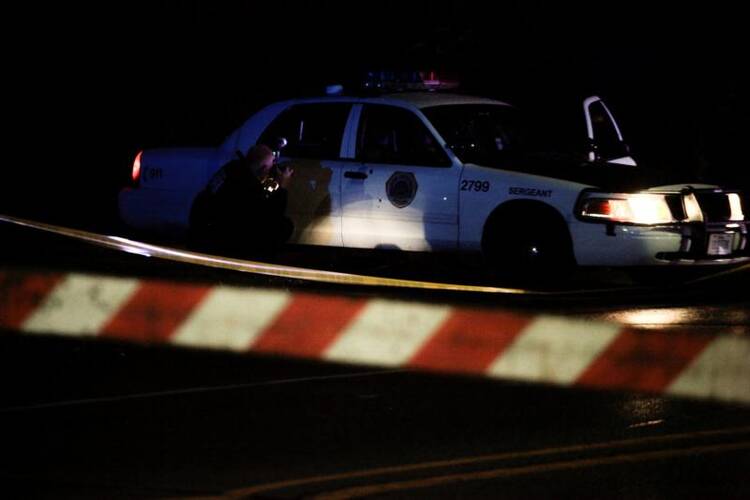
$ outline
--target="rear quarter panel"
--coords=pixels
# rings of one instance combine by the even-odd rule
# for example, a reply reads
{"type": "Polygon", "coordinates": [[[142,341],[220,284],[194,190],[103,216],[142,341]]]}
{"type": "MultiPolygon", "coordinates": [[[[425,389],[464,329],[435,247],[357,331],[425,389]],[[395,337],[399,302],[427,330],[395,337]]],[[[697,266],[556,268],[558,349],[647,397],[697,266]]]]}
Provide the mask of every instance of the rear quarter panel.
{"type": "Polygon", "coordinates": [[[177,148],[144,150],[141,159],[141,174],[138,187],[124,189],[120,192],[118,201],[120,217],[125,224],[137,229],[157,231],[168,234],[179,233],[187,229],[190,208],[193,200],[197,194],[206,184],[210,175],[220,166],[219,151],[215,148],[177,148]]]}
{"type": "Polygon", "coordinates": [[[194,192],[206,184],[209,176],[219,165],[219,156],[216,148],[175,148],[173,149],[156,149],[144,151],[141,160],[141,175],[139,189],[154,189],[172,191],[194,192]]]}

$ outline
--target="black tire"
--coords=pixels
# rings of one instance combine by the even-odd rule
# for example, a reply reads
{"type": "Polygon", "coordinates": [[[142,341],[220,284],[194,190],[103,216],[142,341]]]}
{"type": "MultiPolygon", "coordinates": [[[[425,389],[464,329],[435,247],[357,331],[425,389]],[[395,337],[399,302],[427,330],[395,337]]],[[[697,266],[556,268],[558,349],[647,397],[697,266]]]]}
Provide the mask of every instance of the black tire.
{"type": "Polygon", "coordinates": [[[485,229],[483,241],[483,251],[487,265],[493,277],[500,279],[538,283],[556,281],[567,278],[575,265],[571,240],[567,226],[561,216],[551,208],[525,206],[519,210],[502,210],[493,215],[485,229]]]}

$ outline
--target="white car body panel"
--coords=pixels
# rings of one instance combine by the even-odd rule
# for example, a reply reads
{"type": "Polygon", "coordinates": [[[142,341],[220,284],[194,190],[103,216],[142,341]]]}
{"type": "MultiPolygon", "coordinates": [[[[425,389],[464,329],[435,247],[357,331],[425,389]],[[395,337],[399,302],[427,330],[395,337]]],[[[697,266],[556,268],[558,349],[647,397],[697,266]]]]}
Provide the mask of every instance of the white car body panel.
{"type": "Polygon", "coordinates": [[[605,225],[588,223],[574,220],[569,225],[574,244],[574,252],[576,261],[591,266],[641,266],[666,265],[671,263],[654,257],[659,253],[675,252],[679,250],[682,238],[680,232],[663,227],[621,226],[614,226],[615,235],[611,236],[607,235],[605,225]]]}
{"type": "Polygon", "coordinates": [[[342,246],[341,215],[341,173],[348,162],[339,161],[294,159],[281,157],[279,161],[280,165],[288,164],[293,166],[294,174],[289,188],[287,214],[294,224],[294,231],[289,241],[298,244],[333,246],[342,246]]]}
{"type": "MultiPolygon", "coordinates": [[[[450,154],[451,166],[400,165],[352,161],[346,170],[366,177],[362,179],[341,177],[343,246],[353,248],[377,248],[415,251],[456,250],[458,242],[458,183],[462,167],[453,154],[450,154]],[[398,208],[389,199],[386,188],[389,178],[403,174],[411,174],[417,182],[416,197],[406,206],[398,208]]],[[[357,134],[362,105],[356,104],[352,113],[357,119],[350,122],[351,127],[345,145],[348,149],[341,155],[355,159],[357,134]]],[[[372,103],[393,105],[413,112],[436,139],[440,136],[413,104],[400,102],[396,103],[380,100],[372,103]]]]}
{"type": "MultiPolygon", "coordinates": [[[[486,223],[493,212],[508,203],[525,202],[545,205],[555,211],[566,225],[571,237],[575,260],[580,265],[615,266],[687,264],[691,259],[667,259],[656,256],[682,252],[685,246],[684,225],[649,226],[607,223],[579,219],[575,213],[581,194],[598,186],[554,177],[462,163],[422,112],[422,108],[438,105],[463,104],[509,105],[495,100],[437,93],[407,93],[393,96],[371,97],[326,97],[292,100],[269,105],[251,117],[218,147],[203,149],[147,150],[143,153],[140,186],[122,190],[119,199],[120,216],[127,225],[140,229],[172,233],[186,230],[192,201],[216,171],[233,158],[237,151],[246,151],[259,140],[264,130],[286,109],[296,105],[326,103],[352,104],[341,141],[339,159],[317,160],[281,157],[280,164],[289,163],[295,171],[290,187],[287,213],[295,227],[290,243],[339,247],[397,249],[412,251],[447,251],[480,252],[486,223]],[[356,159],[357,132],[363,107],[368,104],[396,106],[414,113],[438,142],[451,162],[451,166],[420,166],[361,162],[356,159]],[[387,186],[396,175],[417,182],[412,199],[400,204],[389,197],[387,186]]],[[[693,184],[652,187],[649,191],[678,193],[684,188],[708,190],[714,186],[693,184]]],[[[594,132],[587,107],[601,99],[593,96],[584,102],[587,132],[591,140],[594,132]]],[[[608,161],[619,165],[635,166],[635,160],[628,156],[608,161]]],[[[618,138],[622,135],[608,108],[603,106],[614,124],[618,138]]],[[[740,223],[746,236],[747,215],[740,223]]],[[[723,263],[733,259],[714,258],[712,262],[723,263]]]]}
{"type": "Polygon", "coordinates": [[[507,202],[522,200],[543,204],[552,207],[567,221],[573,219],[573,208],[581,190],[591,186],[577,183],[519,172],[489,168],[470,164],[465,167],[462,180],[490,181],[490,190],[486,192],[477,192],[470,189],[461,192],[460,213],[460,246],[462,250],[481,251],[482,237],[486,220],[495,209],[507,202]]]}
{"type": "Polygon", "coordinates": [[[141,229],[179,235],[188,226],[188,218],[192,201],[208,181],[211,174],[223,163],[221,152],[216,148],[185,148],[183,149],[160,149],[146,150],[141,157],[141,167],[140,186],[136,188],[127,188],[121,192],[118,201],[121,218],[127,225],[141,229]]]}
{"type": "Polygon", "coordinates": [[[368,176],[365,180],[342,178],[343,222],[344,246],[358,248],[389,248],[413,251],[452,250],[456,248],[458,236],[458,183],[461,167],[439,167],[358,163],[348,169],[368,176]],[[392,176],[405,173],[413,175],[418,186],[414,199],[408,206],[401,208],[394,206],[388,198],[385,185],[392,176]]]}
{"type": "Polygon", "coordinates": [[[188,225],[188,218],[194,196],[189,196],[187,192],[182,192],[171,190],[125,188],[120,194],[118,202],[121,220],[128,226],[151,232],[172,236],[184,233],[188,225]]]}

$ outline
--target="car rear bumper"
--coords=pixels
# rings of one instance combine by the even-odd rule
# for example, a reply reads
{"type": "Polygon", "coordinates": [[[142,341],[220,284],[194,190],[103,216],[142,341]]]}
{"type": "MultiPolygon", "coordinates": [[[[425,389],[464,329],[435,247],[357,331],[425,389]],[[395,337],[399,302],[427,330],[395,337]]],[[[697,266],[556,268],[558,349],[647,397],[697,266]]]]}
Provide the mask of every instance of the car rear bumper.
{"type": "Polygon", "coordinates": [[[127,225],[136,229],[161,232],[165,234],[182,234],[187,230],[190,208],[192,201],[192,197],[181,192],[144,188],[125,188],[118,195],[118,209],[121,220],[127,225]]]}

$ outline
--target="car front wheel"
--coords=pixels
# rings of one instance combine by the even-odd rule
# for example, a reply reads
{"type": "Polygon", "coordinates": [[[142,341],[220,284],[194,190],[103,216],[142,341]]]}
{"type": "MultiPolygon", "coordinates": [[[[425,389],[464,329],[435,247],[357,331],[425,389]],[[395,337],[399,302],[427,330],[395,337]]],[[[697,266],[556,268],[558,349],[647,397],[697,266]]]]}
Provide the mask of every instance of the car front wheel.
{"type": "Polygon", "coordinates": [[[485,260],[492,275],[501,278],[523,279],[536,282],[562,279],[569,274],[575,263],[572,252],[572,247],[567,227],[556,220],[535,213],[536,217],[526,217],[522,220],[514,219],[496,219],[486,232],[483,247],[485,260]]]}

